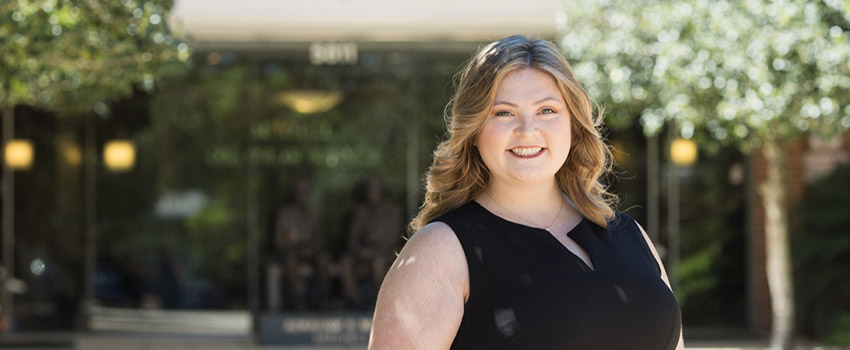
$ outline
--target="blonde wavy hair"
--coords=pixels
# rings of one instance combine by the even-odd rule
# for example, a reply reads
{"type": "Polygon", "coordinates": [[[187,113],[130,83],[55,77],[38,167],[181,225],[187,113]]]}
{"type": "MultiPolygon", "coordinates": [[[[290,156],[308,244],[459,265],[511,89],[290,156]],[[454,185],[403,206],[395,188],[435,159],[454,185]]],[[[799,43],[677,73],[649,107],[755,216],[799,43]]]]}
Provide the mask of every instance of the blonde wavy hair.
{"type": "Polygon", "coordinates": [[[571,147],[567,160],[556,174],[556,181],[561,191],[569,197],[584,217],[603,227],[613,218],[617,198],[601,183],[600,178],[611,170],[611,154],[600,133],[603,118],[601,109],[594,115],[592,102],[573,74],[570,65],[559,49],[551,42],[516,35],[485,45],[466,65],[456,82],[456,92],[446,108],[447,139],[439,144],[434,153],[434,159],[426,174],[426,191],[424,203],[409,225],[412,233],[442,215],[471,201],[485,189],[489,178],[489,171],[474,146],[475,141],[489,115],[495,96],[497,86],[504,77],[514,71],[531,68],[550,74],[555,80],[566,102],[571,120],[571,147]]]}

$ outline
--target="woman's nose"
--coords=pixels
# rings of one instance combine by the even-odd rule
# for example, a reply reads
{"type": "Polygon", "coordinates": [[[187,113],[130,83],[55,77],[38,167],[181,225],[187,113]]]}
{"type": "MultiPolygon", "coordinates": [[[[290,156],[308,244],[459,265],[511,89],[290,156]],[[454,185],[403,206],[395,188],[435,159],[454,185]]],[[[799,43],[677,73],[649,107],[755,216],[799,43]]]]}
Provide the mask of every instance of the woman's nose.
{"type": "Polygon", "coordinates": [[[522,115],[518,118],[519,124],[515,130],[518,135],[525,136],[534,135],[540,130],[538,130],[537,122],[533,116],[522,115]]]}

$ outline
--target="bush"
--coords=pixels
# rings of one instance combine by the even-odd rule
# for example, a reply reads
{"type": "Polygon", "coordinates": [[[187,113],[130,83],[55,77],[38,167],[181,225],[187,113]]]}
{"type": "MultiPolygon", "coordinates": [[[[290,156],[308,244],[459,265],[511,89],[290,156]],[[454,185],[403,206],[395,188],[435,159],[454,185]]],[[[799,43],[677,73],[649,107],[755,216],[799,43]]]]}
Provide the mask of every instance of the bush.
{"type": "Polygon", "coordinates": [[[805,334],[827,342],[850,346],[850,283],[847,283],[850,272],[850,215],[850,168],[842,166],[829,176],[809,185],[803,199],[795,210],[798,219],[795,231],[792,235],[792,251],[794,262],[797,297],[798,320],[801,331],[805,334]]]}

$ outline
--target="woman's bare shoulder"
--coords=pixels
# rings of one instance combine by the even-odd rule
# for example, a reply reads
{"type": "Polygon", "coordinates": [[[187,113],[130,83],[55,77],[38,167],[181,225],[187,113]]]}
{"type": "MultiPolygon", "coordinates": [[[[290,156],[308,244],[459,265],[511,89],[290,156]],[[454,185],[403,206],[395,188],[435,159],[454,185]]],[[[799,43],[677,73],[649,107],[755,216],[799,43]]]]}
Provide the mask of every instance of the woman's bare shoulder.
{"type": "Polygon", "coordinates": [[[435,221],[424,226],[412,235],[405,246],[411,244],[416,248],[431,248],[449,250],[449,253],[457,248],[461,248],[456,235],[449,225],[443,222],[435,221]]]}
{"type": "Polygon", "coordinates": [[[468,274],[465,257],[461,245],[449,226],[443,223],[435,222],[422,228],[411,237],[388,272],[378,296],[369,349],[396,349],[400,348],[419,349],[447,349],[453,340],[463,315],[464,304],[468,289],[468,274]]]}
{"type": "MultiPolygon", "coordinates": [[[[410,272],[426,276],[430,274],[435,274],[452,282],[468,285],[468,269],[464,252],[459,240],[450,226],[442,222],[432,222],[422,228],[412,235],[400,253],[396,261],[391,268],[390,274],[410,272]]],[[[463,289],[469,289],[465,285],[463,289]]],[[[463,296],[466,297],[466,291],[463,296]]]]}

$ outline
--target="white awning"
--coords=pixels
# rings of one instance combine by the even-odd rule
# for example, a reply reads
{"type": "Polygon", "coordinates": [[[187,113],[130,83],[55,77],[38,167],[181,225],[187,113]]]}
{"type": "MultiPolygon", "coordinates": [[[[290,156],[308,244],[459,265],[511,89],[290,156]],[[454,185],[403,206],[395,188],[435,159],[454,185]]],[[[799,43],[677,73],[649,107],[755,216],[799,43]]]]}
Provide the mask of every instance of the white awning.
{"type": "Polygon", "coordinates": [[[170,21],[191,40],[197,42],[219,42],[290,43],[324,41],[379,42],[478,42],[491,40],[514,34],[524,34],[552,39],[556,33],[556,19],[559,13],[557,0],[361,0],[177,0],[170,21]]]}

